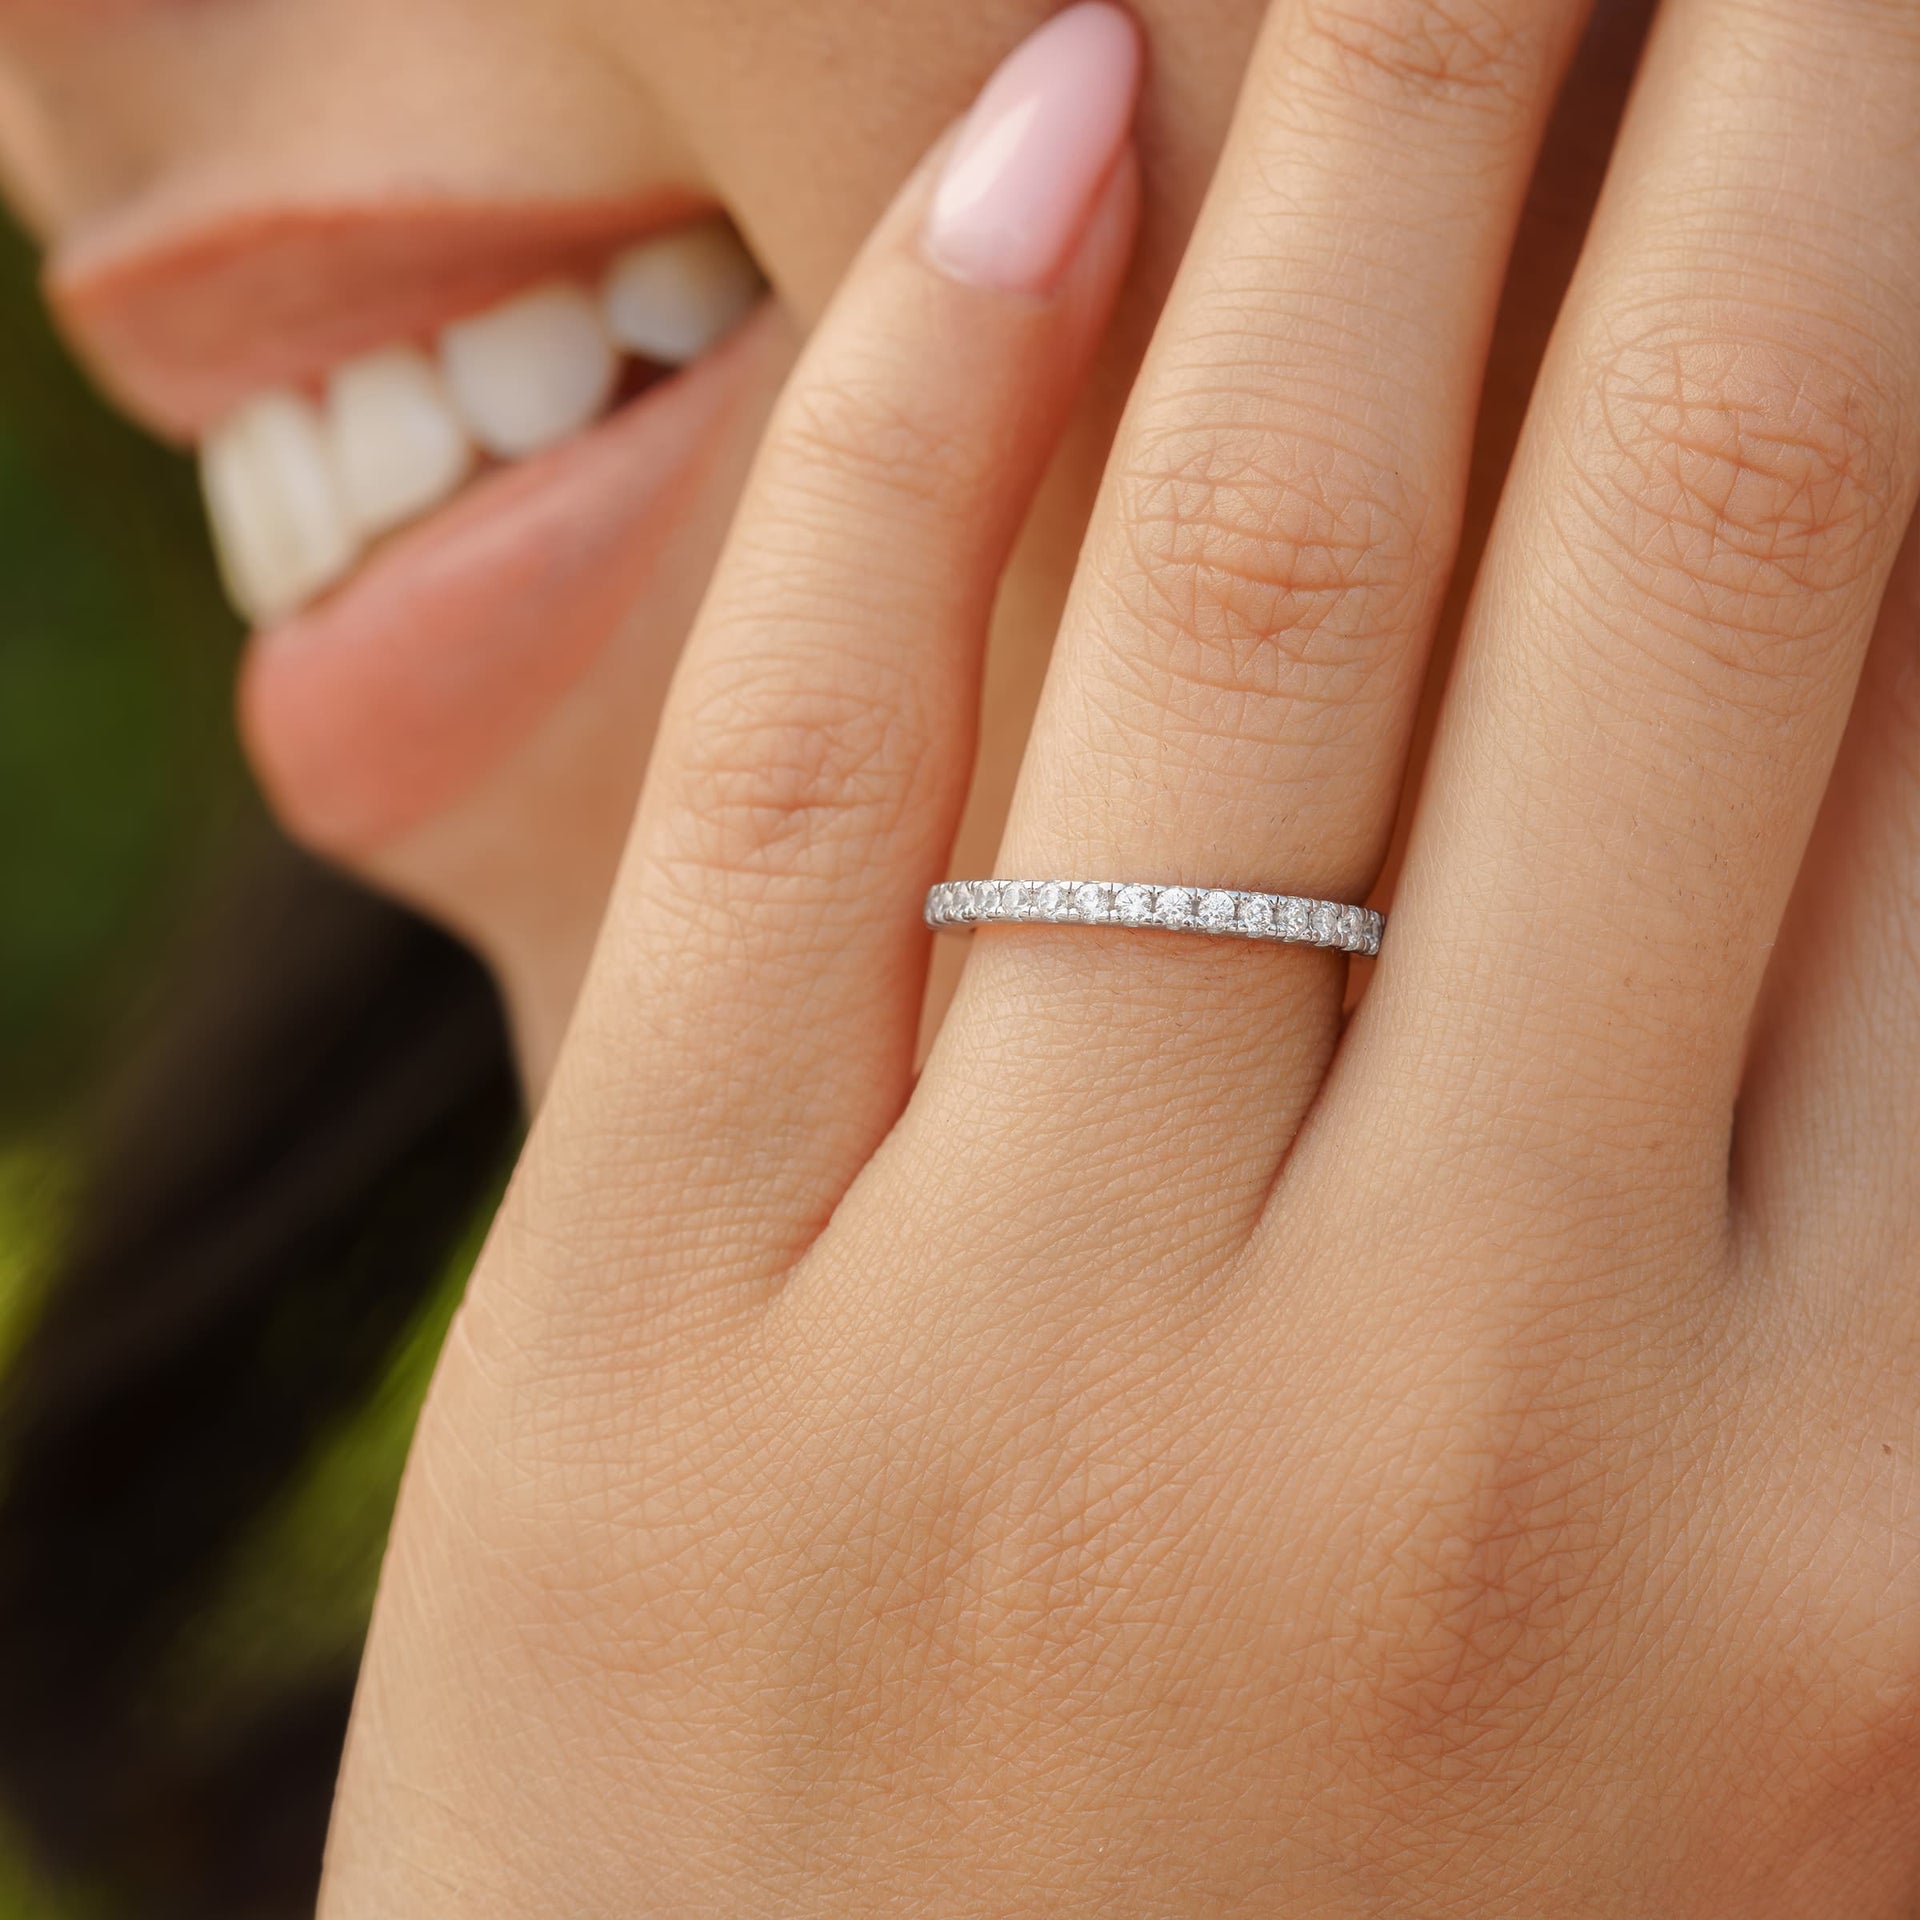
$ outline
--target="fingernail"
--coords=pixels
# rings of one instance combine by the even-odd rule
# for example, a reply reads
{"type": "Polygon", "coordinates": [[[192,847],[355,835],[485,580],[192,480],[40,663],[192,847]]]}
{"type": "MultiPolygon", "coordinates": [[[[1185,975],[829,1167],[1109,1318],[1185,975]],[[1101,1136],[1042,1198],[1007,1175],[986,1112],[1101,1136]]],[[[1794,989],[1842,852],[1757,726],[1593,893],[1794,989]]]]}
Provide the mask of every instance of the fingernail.
{"type": "Polygon", "coordinates": [[[1024,42],[990,80],[964,123],[942,170],[922,231],[921,250],[936,267],[959,281],[1013,291],[1042,292],[1066,265],[1129,134],[1143,61],[1138,31],[1128,14],[1102,0],[1085,0],[1057,15],[1024,42]]]}

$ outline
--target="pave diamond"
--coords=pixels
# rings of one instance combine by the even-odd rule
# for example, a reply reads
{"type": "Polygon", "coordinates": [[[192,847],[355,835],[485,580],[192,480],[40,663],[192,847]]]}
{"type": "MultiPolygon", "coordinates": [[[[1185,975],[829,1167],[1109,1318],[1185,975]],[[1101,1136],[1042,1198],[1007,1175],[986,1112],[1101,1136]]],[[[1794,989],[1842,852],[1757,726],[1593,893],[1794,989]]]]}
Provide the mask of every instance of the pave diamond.
{"type": "Polygon", "coordinates": [[[1205,892],[1199,899],[1196,916],[1201,927],[1209,932],[1225,932],[1234,927],[1240,902],[1233,893],[1217,890],[1205,892]]]}
{"type": "Polygon", "coordinates": [[[969,928],[980,923],[1036,921],[1169,929],[1306,943],[1368,956],[1379,951],[1384,924],[1382,915],[1360,906],[1293,896],[1119,882],[1023,881],[993,880],[943,882],[926,896],[925,916],[931,926],[969,928]]]}

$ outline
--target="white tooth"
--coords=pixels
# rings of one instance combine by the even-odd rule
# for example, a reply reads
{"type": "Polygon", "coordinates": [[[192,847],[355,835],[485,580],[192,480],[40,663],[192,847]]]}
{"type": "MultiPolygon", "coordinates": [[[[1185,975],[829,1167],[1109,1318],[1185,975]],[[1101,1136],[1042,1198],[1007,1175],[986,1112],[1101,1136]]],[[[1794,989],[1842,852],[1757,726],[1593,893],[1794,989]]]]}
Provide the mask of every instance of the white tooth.
{"type": "Polygon", "coordinates": [[[697,358],[738,324],[760,299],[765,284],[756,265],[727,221],[715,220],[633,246],[614,259],[602,294],[609,327],[618,342],[636,355],[675,367],[697,358]]]}
{"type": "Polygon", "coordinates": [[[452,495],[469,473],[475,455],[435,365],[417,348],[397,347],[361,357],[339,368],[329,381],[327,414],[332,454],[345,510],[358,531],[368,538],[413,518],[452,495]]]}
{"type": "Polygon", "coordinates": [[[528,455],[569,436],[594,420],[610,401],[618,376],[618,359],[595,302],[578,288],[554,286],[537,290],[446,330],[441,343],[442,364],[455,406],[466,427],[487,451],[505,459],[528,455]]]}
{"type": "Polygon", "coordinates": [[[207,438],[201,453],[202,480],[223,572],[236,606],[253,620],[267,622],[286,615],[351,569],[360,546],[342,507],[319,411],[292,391],[274,391],[254,398],[207,438]]]}

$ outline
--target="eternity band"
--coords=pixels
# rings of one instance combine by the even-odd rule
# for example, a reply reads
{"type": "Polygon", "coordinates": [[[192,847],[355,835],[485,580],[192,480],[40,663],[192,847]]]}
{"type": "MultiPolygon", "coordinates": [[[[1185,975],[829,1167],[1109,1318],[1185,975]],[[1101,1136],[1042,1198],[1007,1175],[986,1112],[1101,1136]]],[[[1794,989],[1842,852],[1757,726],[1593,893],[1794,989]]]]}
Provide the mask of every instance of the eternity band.
{"type": "Polygon", "coordinates": [[[985,924],[1107,925],[1141,929],[1160,929],[1313,946],[1367,955],[1378,953],[1385,924],[1381,913],[1353,905],[1287,895],[1178,886],[1061,881],[995,880],[947,882],[930,889],[925,906],[926,923],[936,929],[965,929],[985,924]]]}

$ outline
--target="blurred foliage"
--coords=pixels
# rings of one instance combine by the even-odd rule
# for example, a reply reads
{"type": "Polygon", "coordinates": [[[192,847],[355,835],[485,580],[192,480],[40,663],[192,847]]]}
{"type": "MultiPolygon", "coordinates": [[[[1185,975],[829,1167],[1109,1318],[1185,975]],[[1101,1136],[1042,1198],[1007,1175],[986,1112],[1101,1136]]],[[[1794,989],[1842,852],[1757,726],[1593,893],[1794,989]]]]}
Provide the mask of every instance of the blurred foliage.
{"type": "MultiPolygon", "coordinates": [[[[191,463],[122,422],[94,394],[46,325],[31,248],[0,228],[0,1368],[16,1347],[54,1250],[97,1103],[90,1093],[160,1013],[169,954],[234,847],[260,833],[259,811],[240,763],[229,714],[238,629],[216,586],[191,463]]],[[[350,1655],[362,1631],[402,1456],[457,1286],[457,1272],[365,1413],[323,1451],[234,1567],[221,1602],[180,1652],[180,1686],[211,1707],[298,1666],[350,1655]]],[[[80,1911],[39,1888],[0,1824],[0,1920],[81,1920],[80,1911]]]]}
{"type": "Polygon", "coordinates": [[[0,1376],[26,1326],[45,1249],[54,1245],[63,1213],[68,1169],[58,1156],[27,1144],[0,1151],[0,1376]]]}
{"type": "Polygon", "coordinates": [[[57,1896],[34,1876],[17,1849],[8,1848],[4,1831],[0,1828],[0,1915],[6,1920],[102,1920],[91,1906],[81,1903],[76,1896],[64,1892],[57,1896]]]}
{"type": "MultiPolygon", "coordinates": [[[[251,806],[227,716],[236,632],[213,577],[190,465],[121,421],[98,400],[45,323],[32,248],[11,229],[0,228],[0,952],[0,1366],[16,1347],[54,1247],[89,1115],[85,1092],[150,1016],[159,967],[189,904],[251,806]]],[[[51,1920],[72,1910],[53,1901],[0,1836],[0,1920],[51,1920]]]]}
{"type": "Polygon", "coordinates": [[[201,1618],[175,1655],[169,1679],[171,1706],[182,1718],[234,1698],[264,1697],[326,1667],[357,1642],[372,1605],[393,1491],[411,1434],[459,1294],[458,1280],[476,1255],[483,1223],[477,1223],[470,1244],[454,1263],[456,1281],[444,1288],[405,1341],[369,1402],[319,1453],[230,1571],[220,1601],[201,1618]]]}
{"type": "Polygon", "coordinates": [[[237,628],[219,598],[190,465],[121,421],[97,400],[45,325],[31,250],[15,235],[0,231],[0,822],[0,1140],[69,1121],[73,1095],[121,1045],[148,1001],[156,960],[226,837],[252,808],[228,717],[237,628]]]}

